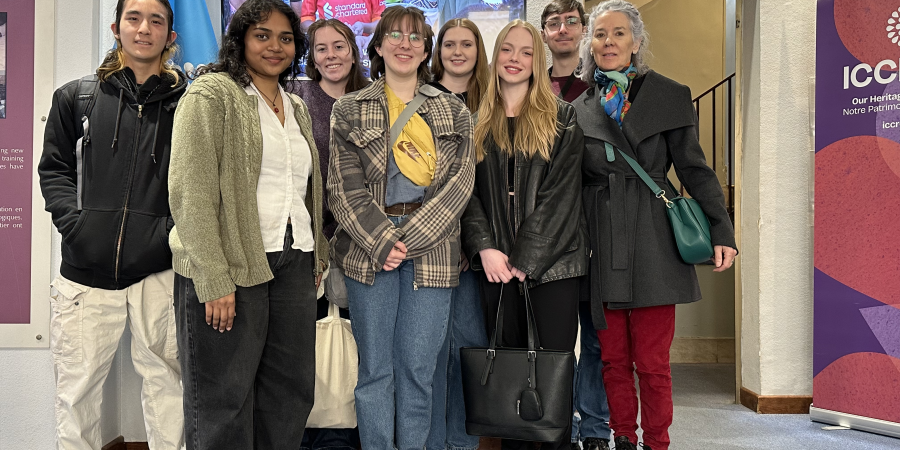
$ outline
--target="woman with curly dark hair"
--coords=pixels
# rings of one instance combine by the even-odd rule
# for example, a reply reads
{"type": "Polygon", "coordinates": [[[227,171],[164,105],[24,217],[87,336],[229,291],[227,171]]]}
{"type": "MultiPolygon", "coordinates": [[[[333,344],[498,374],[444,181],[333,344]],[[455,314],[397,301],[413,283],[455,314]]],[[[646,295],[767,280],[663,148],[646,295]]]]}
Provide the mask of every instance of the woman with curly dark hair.
{"type": "Polygon", "coordinates": [[[176,275],[175,298],[183,382],[187,449],[273,449],[298,448],[314,397],[315,359],[315,294],[327,256],[327,244],[322,233],[322,182],[309,113],[303,101],[283,88],[299,71],[299,60],[308,46],[294,11],[281,0],[249,0],[238,9],[223,40],[217,63],[202,69],[176,110],[169,181],[169,199],[176,226],[169,235],[176,275]]]}

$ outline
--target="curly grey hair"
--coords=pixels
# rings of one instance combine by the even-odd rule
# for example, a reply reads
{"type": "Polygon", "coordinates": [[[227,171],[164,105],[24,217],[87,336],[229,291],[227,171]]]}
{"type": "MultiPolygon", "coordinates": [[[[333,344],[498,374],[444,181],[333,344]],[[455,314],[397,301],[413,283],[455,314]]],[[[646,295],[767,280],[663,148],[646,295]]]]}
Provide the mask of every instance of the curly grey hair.
{"type": "Polygon", "coordinates": [[[637,70],[638,75],[643,75],[650,70],[646,62],[650,54],[648,49],[649,43],[649,35],[646,30],[639,11],[632,3],[624,0],[607,0],[600,3],[591,11],[587,25],[589,30],[584,36],[579,50],[582,63],[581,70],[577,75],[590,86],[595,86],[594,73],[597,66],[591,52],[591,48],[596,20],[601,14],[608,12],[619,12],[624,14],[630,22],[632,35],[635,40],[640,40],[640,45],[637,53],[632,56],[632,62],[637,70]]]}

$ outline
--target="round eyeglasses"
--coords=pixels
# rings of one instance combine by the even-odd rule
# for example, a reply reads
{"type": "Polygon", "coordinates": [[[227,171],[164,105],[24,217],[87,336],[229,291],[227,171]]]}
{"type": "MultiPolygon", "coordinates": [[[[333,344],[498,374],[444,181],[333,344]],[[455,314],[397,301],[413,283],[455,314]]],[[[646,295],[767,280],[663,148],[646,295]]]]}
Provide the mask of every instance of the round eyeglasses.
{"type": "Polygon", "coordinates": [[[392,32],[385,33],[386,41],[392,45],[399,45],[402,43],[404,36],[406,36],[411,46],[416,47],[422,47],[424,44],[424,40],[422,36],[418,33],[403,33],[399,31],[390,31],[392,32]]]}

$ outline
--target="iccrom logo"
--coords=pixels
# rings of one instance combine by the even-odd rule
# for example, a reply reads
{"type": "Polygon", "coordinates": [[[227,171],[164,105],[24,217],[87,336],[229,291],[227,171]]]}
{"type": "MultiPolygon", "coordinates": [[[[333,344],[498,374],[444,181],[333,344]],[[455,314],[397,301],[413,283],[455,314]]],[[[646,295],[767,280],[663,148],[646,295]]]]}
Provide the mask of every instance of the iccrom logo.
{"type": "MultiPolygon", "coordinates": [[[[898,65],[894,60],[887,59],[876,64],[874,68],[870,65],[866,63],[859,64],[852,68],[846,65],[843,69],[844,74],[843,79],[843,89],[849,89],[850,85],[859,88],[866,87],[874,80],[878,83],[884,85],[891,83],[898,79],[897,73],[898,65]],[[860,72],[864,72],[865,76],[860,79],[860,72]],[[882,71],[886,68],[888,73],[886,76],[882,71]]],[[[887,19],[887,38],[894,44],[900,45],[900,8],[893,11],[887,19]]]]}
{"type": "Polygon", "coordinates": [[[888,32],[887,36],[891,41],[891,42],[900,46],[900,8],[897,10],[893,11],[890,18],[888,18],[887,23],[886,31],[888,32]]]}
{"type": "Polygon", "coordinates": [[[871,83],[873,79],[880,84],[889,84],[897,79],[897,75],[896,70],[898,66],[897,62],[890,60],[883,60],[874,67],[866,63],[862,63],[857,65],[851,69],[848,65],[843,68],[844,75],[843,80],[843,89],[848,89],[852,83],[853,87],[861,88],[867,86],[871,83]],[[891,72],[886,77],[881,71],[886,68],[891,72]],[[864,71],[865,75],[861,80],[859,73],[864,71]]]}

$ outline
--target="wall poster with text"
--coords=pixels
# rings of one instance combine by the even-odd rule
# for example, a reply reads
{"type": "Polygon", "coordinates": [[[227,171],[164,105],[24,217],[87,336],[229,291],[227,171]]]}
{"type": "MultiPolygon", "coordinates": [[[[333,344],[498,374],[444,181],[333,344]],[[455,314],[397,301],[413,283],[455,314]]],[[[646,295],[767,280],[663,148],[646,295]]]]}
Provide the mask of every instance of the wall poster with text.
{"type": "MultiPolygon", "coordinates": [[[[900,0],[819,0],[817,6],[815,138],[815,223],[813,409],[900,424],[900,240],[900,76],[900,0]]],[[[890,433],[877,428],[868,430],[890,433]]]]}
{"type": "MultiPolygon", "coordinates": [[[[336,18],[350,26],[356,34],[356,42],[360,49],[364,71],[368,76],[369,64],[366,49],[371,39],[371,35],[363,29],[372,29],[385,8],[393,6],[413,6],[422,10],[435,35],[446,21],[457,18],[467,18],[476,23],[483,37],[488,57],[492,54],[493,45],[500,30],[511,21],[518,18],[525,20],[524,0],[285,0],[297,13],[303,22],[310,22],[319,19],[336,18]]],[[[245,0],[223,0],[223,31],[226,27],[231,17],[245,0]]]]}
{"type": "Polygon", "coordinates": [[[36,165],[40,155],[44,125],[40,118],[49,109],[53,80],[53,45],[54,2],[50,0],[0,0],[0,347],[45,347],[50,340],[47,332],[49,328],[50,238],[50,219],[43,209],[43,201],[37,183],[36,165]],[[35,54],[49,55],[36,60],[35,54]]]}
{"type": "Polygon", "coordinates": [[[0,3],[0,87],[0,256],[0,320],[0,324],[28,323],[30,319],[31,194],[32,180],[35,175],[32,170],[33,71],[34,51],[33,39],[34,17],[34,1],[6,1],[0,3]]]}

